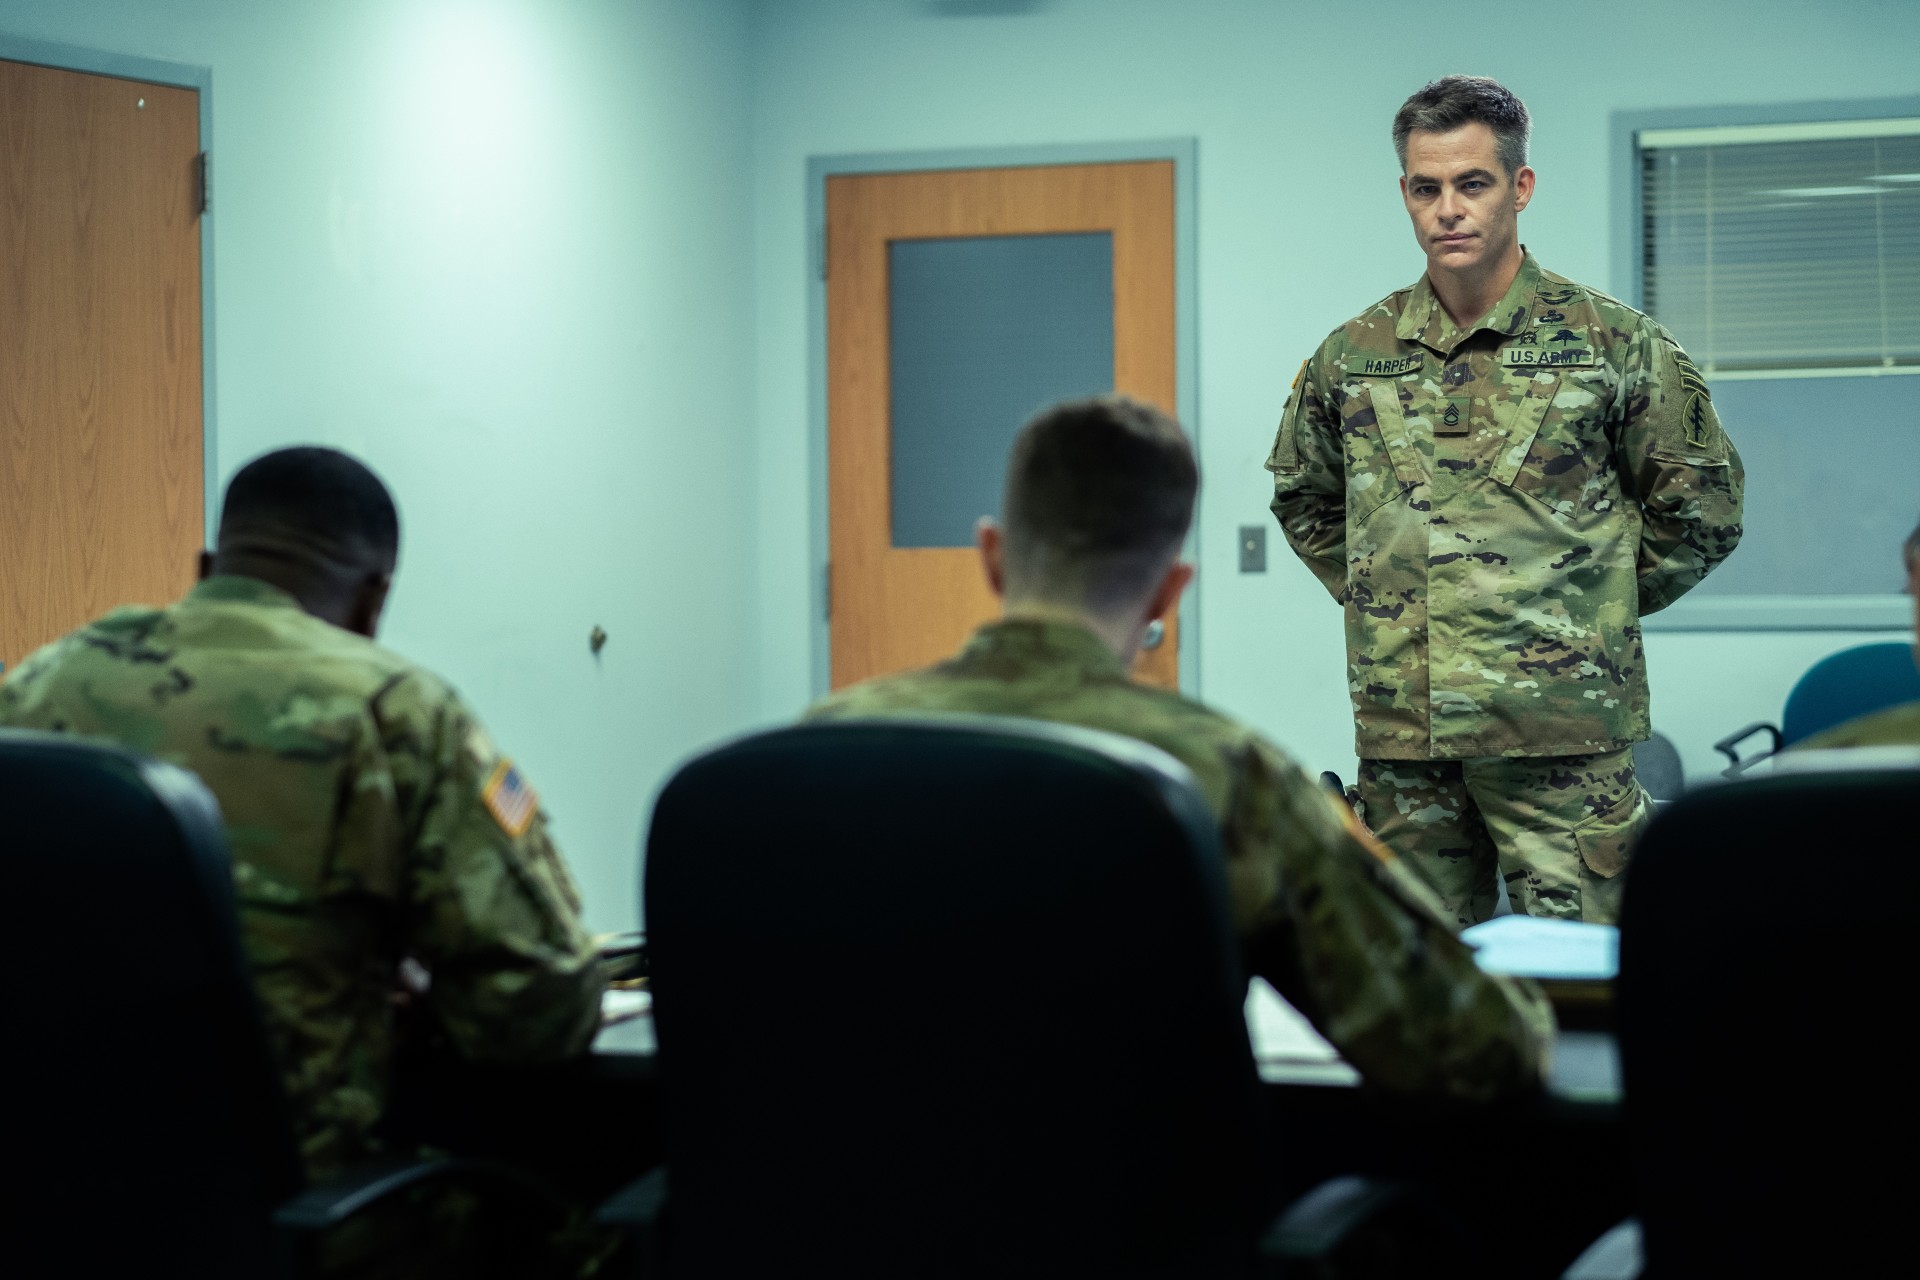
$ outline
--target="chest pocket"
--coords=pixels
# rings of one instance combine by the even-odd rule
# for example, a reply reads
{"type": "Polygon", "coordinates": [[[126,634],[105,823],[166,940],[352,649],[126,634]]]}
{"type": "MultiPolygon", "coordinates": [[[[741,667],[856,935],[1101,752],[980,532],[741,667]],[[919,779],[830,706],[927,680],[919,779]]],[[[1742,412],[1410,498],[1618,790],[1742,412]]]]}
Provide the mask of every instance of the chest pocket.
{"type": "Polygon", "coordinates": [[[1400,394],[1400,376],[1351,376],[1341,388],[1347,404],[1343,405],[1348,521],[1360,522],[1384,505],[1427,479],[1426,466],[1408,430],[1400,394]]]}
{"type": "MultiPolygon", "coordinates": [[[[1607,427],[1613,415],[1614,383],[1610,371],[1601,365],[1535,372],[1514,404],[1506,428],[1507,443],[1491,473],[1496,481],[1531,496],[1565,517],[1583,510],[1606,511],[1617,501],[1618,491],[1612,441],[1607,427]]],[[[1514,379],[1525,375],[1517,369],[1505,375],[1514,379]]]]}

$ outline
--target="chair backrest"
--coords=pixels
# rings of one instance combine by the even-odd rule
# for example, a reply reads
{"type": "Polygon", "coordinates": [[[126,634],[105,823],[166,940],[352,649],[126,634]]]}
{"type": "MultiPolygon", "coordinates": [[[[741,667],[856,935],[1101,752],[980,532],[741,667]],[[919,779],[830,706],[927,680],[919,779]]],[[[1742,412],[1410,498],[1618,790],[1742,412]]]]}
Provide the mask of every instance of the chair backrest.
{"type": "Polygon", "coordinates": [[[1783,758],[1777,774],[1690,792],[1659,813],[1637,848],[1623,902],[1617,1012],[1627,1116],[1649,1275],[1872,1274],[1870,1267],[1843,1264],[1904,1246],[1908,1177],[1894,1172],[1913,1150],[1915,1115],[1908,1051],[1898,1048],[1909,1006],[1915,893],[1920,887],[1913,816],[1920,807],[1920,750],[1900,765],[1868,768],[1849,751],[1783,758]]]}
{"type": "Polygon", "coordinates": [[[1920,668],[1916,668],[1914,648],[1905,642],[1888,641],[1855,646],[1830,655],[1810,667],[1791,689],[1782,714],[1781,735],[1783,746],[1789,746],[1823,730],[1885,708],[1920,699],[1920,668]]]}
{"type": "Polygon", "coordinates": [[[748,738],[689,762],[662,792],[648,838],[644,896],[666,1113],[671,1245],[679,1276],[795,1273],[882,1276],[1224,1274],[1248,1255],[1258,1086],[1242,1012],[1246,987],[1231,929],[1216,822],[1183,765],[1129,738],[1024,720],[946,717],[807,725],[748,738]]]}
{"type": "Polygon", "coordinates": [[[239,943],[231,868],[218,804],[193,774],[115,747],[65,736],[0,730],[0,877],[10,909],[0,936],[0,1022],[7,1036],[5,1153],[11,1177],[0,1271],[21,1275],[135,1275],[187,1265],[195,1276],[261,1276],[274,1268],[269,1208],[299,1187],[299,1176],[280,1091],[239,943]]]}

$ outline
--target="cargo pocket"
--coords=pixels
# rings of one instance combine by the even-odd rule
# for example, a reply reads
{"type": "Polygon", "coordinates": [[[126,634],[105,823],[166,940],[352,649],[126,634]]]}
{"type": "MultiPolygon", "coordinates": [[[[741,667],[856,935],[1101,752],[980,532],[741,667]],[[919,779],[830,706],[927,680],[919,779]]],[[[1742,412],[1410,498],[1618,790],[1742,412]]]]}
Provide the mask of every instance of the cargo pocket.
{"type": "Polygon", "coordinates": [[[1617,924],[1620,895],[1631,851],[1651,816],[1646,794],[1636,781],[1633,789],[1607,808],[1576,825],[1573,833],[1581,863],[1581,919],[1587,922],[1617,924]]]}

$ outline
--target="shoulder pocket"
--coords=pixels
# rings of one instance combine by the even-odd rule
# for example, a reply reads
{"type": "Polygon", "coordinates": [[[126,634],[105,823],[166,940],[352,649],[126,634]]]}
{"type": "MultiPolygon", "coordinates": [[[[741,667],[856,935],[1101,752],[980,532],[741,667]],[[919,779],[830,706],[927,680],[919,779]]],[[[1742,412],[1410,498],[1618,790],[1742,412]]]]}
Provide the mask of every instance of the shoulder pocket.
{"type": "Polygon", "coordinates": [[[1302,363],[1292,383],[1283,410],[1274,445],[1265,464],[1269,470],[1283,474],[1297,474],[1303,469],[1298,436],[1303,408],[1309,392],[1307,379],[1312,357],[1302,363]]]}
{"type": "Polygon", "coordinates": [[[1295,389],[1291,392],[1284,408],[1273,446],[1265,465],[1270,470],[1279,474],[1296,474],[1302,470],[1297,432],[1303,392],[1297,383],[1295,389]]]}

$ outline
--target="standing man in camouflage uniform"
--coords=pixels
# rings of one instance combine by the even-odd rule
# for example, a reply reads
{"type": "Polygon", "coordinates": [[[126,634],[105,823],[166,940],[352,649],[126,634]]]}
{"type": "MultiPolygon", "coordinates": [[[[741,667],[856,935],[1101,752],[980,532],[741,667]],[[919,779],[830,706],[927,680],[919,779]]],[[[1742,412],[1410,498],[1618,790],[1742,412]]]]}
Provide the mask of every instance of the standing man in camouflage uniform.
{"type": "Polygon", "coordinates": [[[258,458],[235,475],[225,498],[216,552],[202,555],[202,582],[171,608],[122,608],[36,652],[0,684],[0,725],[105,737],[197,772],[221,803],[231,846],[244,943],[308,1174],[316,1180],[371,1152],[387,1098],[402,960],[421,965],[431,984],[407,991],[459,1056],[501,1062],[545,1062],[585,1051],[596,1028],[603,981],[569,874],[550,838],[533,789],[448,685],[372,642],[397,562],[398,516],[385,486],[361,463],[329,449],[292,448],[258,458]]]}
{"type": "Polygon", "coordinates": [[[989,585],[1005,601],[1005,618],[982,627],[958,656],[934,667],[845,689],[811,709],[814,719],[947,711],[1023,716],[1122,733],[1163,749],[1190,767],[1222,825],[1229,887],[1251,968],[1273,982],[1371,1082],[1399,1091],[1484,1099],[1537,1086],[1553,1028],[1552,1015],[1532,985],[1481,973],[1430,890],[1279,750],[1249,730],[1189,699],[1131,681],[1127,673],[1149,623],[1172,610],[1194,570],[1178,559],[1199,484],[1193,455],[1177,424],[1155,410],[1122,398],[1102,398],[1059,405],[1026,424],[1012,448],[1004,500],[1005,528],[983,519],[978,544],[989,585]]]}
{"type": "Polygon", "coordinates": [[[1462,924],[1486,919],[1497,905],[1496,868],[1517,911],[1580,920],[1613,921],[1628,852],[1650,811],[1633,769],[1631,746],[1651,733],[1640,619],[1679,598],[1731,552],[1740,537],[1742,470],[1697,369],[1660,324],[1615,300],[1543,269],[1518,241],[1516,220],[1535,190],[1524,104],[1493,80],[1453,75],[1408,98],[1393,122],[1403,198],[1428,264],[1425,276],[1332,332],[1297,375],[1267,467],[1276,474],[1273,509],[1292,548],[1344,608],[1364,812],[1371,829],[1421,869],[1462,924]]]}

